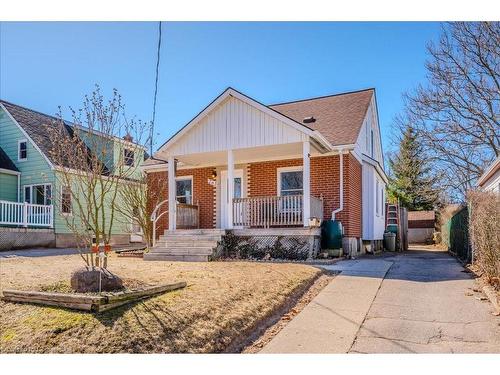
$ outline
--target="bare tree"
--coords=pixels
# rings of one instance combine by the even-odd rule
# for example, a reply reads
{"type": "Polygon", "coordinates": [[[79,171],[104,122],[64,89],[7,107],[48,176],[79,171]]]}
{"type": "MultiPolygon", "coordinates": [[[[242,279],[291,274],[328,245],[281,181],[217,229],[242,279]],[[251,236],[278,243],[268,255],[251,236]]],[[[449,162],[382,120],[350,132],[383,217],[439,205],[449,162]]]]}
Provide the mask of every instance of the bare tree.
{"type": "Polygon", "coordinates": [[[144,176],[136,183],[131,183],[122,185],[119,194],[120,200],[122,204],[118,205],[117,209],[123,219],[127,222],[132,222],[139,226],[142,232],[143,239],[144,239],[148,248],[151,248],[153,237],[153,224],[150,219],[153,208],[160,203],[162,197],[161,194],[163,181],[156,179],[149,179],[145,176],[144,176]]]}
{"type": "MultiPolygon", "coordinates": [[[[141,178],[139,167],[144,157],[142,137],[147,133],[147,125],[142,122],[127,119],[121,97],[115,89],[109,102],[105,100],[98,85],[91,95],[84,98],[83,108],[78,111],[71,109],[73,120],[70,124],[61,118],[54,126],[48,126],[47,130],[54,141],[51,151],[51,155],[56,165],[56,178],[60,188],[58,190],[61,214],[67,225],[78,241],[79,247],[88,249],[92,243],[109,246],[113,231],[123,225],[117,217],[119,213],[117,207],[122,206],[120,191],[122,187],[137,183],[141,178]]],[[[82,251],[82,256],[88,267],[96,264],[93,254],[82,251]]]]}
{"type": "Polygon", "coordinates": [[[470,189],[489,163],[500,154],[500,22],[457,22],[444,25],[439,42],[428,46],[430,57],[426,64],[428,83],[424,86],[420,86],[413,92],[405,95],[405,111],[398,121],[412,124],[423,145],[428,151],[436,172],[442,176],[442,187],[455,196],[464,197],[466,191],[470,189]]]}

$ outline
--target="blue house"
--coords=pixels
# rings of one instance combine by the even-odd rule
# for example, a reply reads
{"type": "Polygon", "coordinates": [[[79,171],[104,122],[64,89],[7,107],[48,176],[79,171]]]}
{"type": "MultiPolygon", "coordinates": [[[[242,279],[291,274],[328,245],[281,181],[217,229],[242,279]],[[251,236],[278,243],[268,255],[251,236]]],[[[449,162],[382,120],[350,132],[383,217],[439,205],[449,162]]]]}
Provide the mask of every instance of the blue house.
{"type": "MultiPolygon", "coordinates": [[[[58,141],[46,130],[51,126],[56,126],[57,118],[2,100],[0,100],[0,231],[11,233],[11,241],[0,241],[0,249],[44,245],[62,247],[75,246],[75,238],[68,225],[67,217],[73,213],[73,204],[71,194],[58,178],[60,167],[51,156],[51,152],[58,141]],[[29,239],[28,243],[19,243],[21,237],[29,239]],[[25,235],[18,235],[24,231],[25,235]]],[[[139,230],[123,218],[118,218],[112,228],[112,243],[117,244],[129,243],[131,235],[138,239],[134,232],[139,230]]],[[[141,155],[133,155],[133,152],[122,145],[127,143],[121,137],[101,143],[114,150],[109,154],[113,155],[119,150],[126,153],[126,161],[136,165],[145,159],[143,149],[139,147],[141,155]]],[[[105,160],[107,169],[112,171],[114,160],[105,160]]],[[[2,238],[10,238],[4,232],[2,238]]],[[[137,152],[138,148],[132,148],[137,152]]]]}

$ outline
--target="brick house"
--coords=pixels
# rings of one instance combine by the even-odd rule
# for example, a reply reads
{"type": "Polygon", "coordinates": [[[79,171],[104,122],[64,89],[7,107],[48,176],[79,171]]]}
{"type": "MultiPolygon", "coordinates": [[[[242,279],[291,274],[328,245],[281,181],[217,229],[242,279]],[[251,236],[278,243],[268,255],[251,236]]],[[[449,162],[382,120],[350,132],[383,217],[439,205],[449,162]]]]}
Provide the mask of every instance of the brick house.
{"type": "Polygon", "coordinates": [[[157,232],[161,243],[156,246],[164,246],[184,229],[193,228],[205,229],[190,234],[223,235],[227,229],[242,235],[250,233],[272,235],[278,233],[319,236],[318,222],[332,218],[343,223],[344,247],[357,252],[365,250],[383,237],[386,178],[384,167],[375,93],[372,89],[271,105],[264,105],[232,88],[228,88],[164,144],[143,166],[149,181],[160,189],[160,199],[152,204],[157,232]]]}

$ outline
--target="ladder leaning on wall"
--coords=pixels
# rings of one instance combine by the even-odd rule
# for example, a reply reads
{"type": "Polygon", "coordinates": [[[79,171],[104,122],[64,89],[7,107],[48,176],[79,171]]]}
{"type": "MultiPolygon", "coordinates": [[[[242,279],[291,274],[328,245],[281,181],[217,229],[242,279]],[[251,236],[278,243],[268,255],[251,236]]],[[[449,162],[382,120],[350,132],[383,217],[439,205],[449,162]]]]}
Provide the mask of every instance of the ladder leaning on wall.
{"type": "Polygon", "coordinates": [[[401,222],[399,204],[386,203],[385,229],[388,230],[389,225],[397,225],[396,242],[396,251],[401,251],[401,239],[402,229],[401,222]]]}

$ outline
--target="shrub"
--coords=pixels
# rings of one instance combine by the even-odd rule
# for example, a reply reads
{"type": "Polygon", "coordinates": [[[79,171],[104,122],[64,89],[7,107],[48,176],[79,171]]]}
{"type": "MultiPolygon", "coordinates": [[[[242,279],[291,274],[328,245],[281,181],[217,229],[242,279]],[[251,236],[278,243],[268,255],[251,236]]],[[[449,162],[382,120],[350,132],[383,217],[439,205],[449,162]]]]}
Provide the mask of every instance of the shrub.
{"type": "Polygon", "coordinates": [[[469,223],[471,242],[474,254],[474,262],[485,276],[487,281],[498,288],[500,288],[500,195],[487,192],[470,192],[468,198],[470,205],[469,223]]]}

